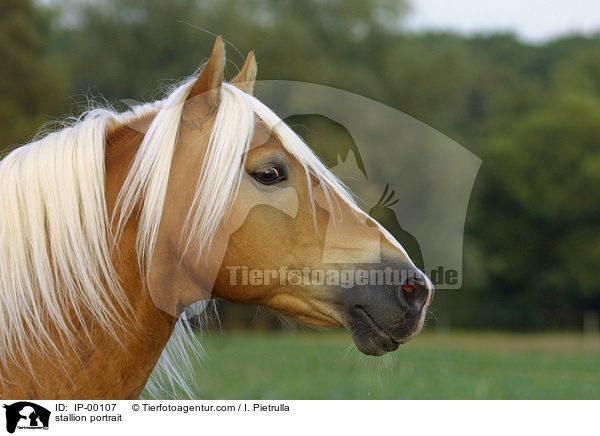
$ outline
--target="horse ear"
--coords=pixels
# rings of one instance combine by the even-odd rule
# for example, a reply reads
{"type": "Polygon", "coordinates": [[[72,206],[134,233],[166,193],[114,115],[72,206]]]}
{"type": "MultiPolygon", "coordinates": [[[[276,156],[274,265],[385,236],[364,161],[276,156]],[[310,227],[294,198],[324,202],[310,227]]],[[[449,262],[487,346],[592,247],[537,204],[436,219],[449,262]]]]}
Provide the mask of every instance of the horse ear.
{"type": "Polygon", "coordinates": [[[225,58],[225,50],[222,37],[218,36],[216,39],[211,56],[205,65],[195,82],[188,96],[188,100],[194,97],[202,96],[204,102],[210,110],[217,105],[224,76],[225,58]]]}
{"type": "Polygon", "coordinates": [[[257,66],[254,54],[254,51],[250,51],[246,59],[245,63],[243,67],[235,78],[229,82],[248,94],[252,95],[257,72],[257,66]]]}

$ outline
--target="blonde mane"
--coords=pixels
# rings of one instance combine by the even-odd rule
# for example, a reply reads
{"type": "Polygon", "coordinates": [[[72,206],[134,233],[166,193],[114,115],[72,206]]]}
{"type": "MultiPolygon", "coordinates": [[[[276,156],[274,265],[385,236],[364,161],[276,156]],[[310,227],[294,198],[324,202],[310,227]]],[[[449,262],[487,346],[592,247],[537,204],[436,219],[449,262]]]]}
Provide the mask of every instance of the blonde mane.
{"type": "MultiPolygon", "coordinates": [[[[116,339],[122,334],[125,318],[133,316],[111,261],[111,251],[137,204],[141,206],[136,247],[141,270],[146,274],[150,269],[164,204],[174,151],[176,147],[183,107],[194,81],[191,77],[175,87],[164,100],[135,107],[123,114],[107,109],[90,110],[66,128],[14,150],[0,162],[0,350],[0,369],[9,361],[19,359],[31,367],[28,355],[32,350],[43,353],[59,352],[75,344],[75,339],[82,334],[89,335],[89,318],[116,339]],[[151,113],[155,116],[137,152],[118,198],[113,218],[108,216],[105,198],[105,146],[107,131],[151,113]],[[49,330],[58,331],[59,343],[53,341],[49,330]]],[[[285,148],[304,166],[309,184],[311,175],[319,180],[328,200],[338,197],[359,210],[348,191],[299,137],[268,108],[257,99],[224,82],[220,92],[220,103],[185,228],[198,240],[199,255],[209,246],[220,222],[227,214],[239,188],[246,154],[253,136],[256,116],[279,138],[285,148]]],[[[198,303],[181,317],[153,375],[148,395],[168,395],[169,391],[192,396],[195,390],[183,376],[192,370],[192,357],[199,350],[187,320],[190,315],[204,311],[207,303],[198,303]],[[168,392],[159,388],[170,386],[168,392]]],[[[191,245],[189,240],[184,242],[184,251],[191,245]]],[[[311,196],[310,201],[314,211],[314,200],[311,196]]]]}

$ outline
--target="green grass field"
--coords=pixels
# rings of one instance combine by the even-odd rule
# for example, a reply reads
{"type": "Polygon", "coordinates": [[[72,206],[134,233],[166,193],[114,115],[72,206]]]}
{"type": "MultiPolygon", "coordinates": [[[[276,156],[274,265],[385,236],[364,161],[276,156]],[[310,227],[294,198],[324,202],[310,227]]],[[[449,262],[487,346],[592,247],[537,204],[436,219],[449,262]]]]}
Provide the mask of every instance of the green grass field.
{"type": "Polygon", "coordinates": [[[197,391],[206,399],[600,399],[600,343],[585,340],[578,334],[524,334],[456,333],[447,334],[424,333],[392,354],[379,358],[364,356],[355,349],[347,332],[321,332],[273,333],[212,333],[201,337],[207,356],[196,372],[197,391]]]}

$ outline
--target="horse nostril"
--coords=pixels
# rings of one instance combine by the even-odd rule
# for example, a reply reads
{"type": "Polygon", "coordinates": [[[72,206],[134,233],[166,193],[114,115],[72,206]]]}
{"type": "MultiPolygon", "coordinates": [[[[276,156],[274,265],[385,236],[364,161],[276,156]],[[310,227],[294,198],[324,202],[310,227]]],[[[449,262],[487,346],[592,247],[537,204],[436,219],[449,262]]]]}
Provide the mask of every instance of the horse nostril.
{"type": "Polygon", "coordinates": [[[401,286],[402,299],[407,306],[408,309],[413,310],[420,311],[426,302],[429,294],[428,288],[420,283],[415,283],[407,282],[401,286]]]}
{"type": "Polygon", "coordinates": [[[410,284],[404,284],[402,287],[402,288],[405,292],[410,293],[414,291],[414,285],[410,284]]]}

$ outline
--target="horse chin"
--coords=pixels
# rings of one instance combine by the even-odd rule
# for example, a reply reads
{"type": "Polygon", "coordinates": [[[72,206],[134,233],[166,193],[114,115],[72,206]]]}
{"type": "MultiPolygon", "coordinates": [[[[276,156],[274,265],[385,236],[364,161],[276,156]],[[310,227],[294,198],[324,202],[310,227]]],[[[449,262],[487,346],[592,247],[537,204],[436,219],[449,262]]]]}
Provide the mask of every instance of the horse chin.
{"type": "Polygon", "coordinates": [[[389,352],[392,352],[398,349],[400,345],[404,344],[417,335],[420,329],[420,325],[415,328],[411,333],[401,338],[394,338],[386,331],[385,327],[381,325],[363,308],[359,306],[355,306],[350,311],[349,321],[347,323],[347,328],[350,332],[357,348],[364,354],[374,356],[381,356],[389,352]]]}

